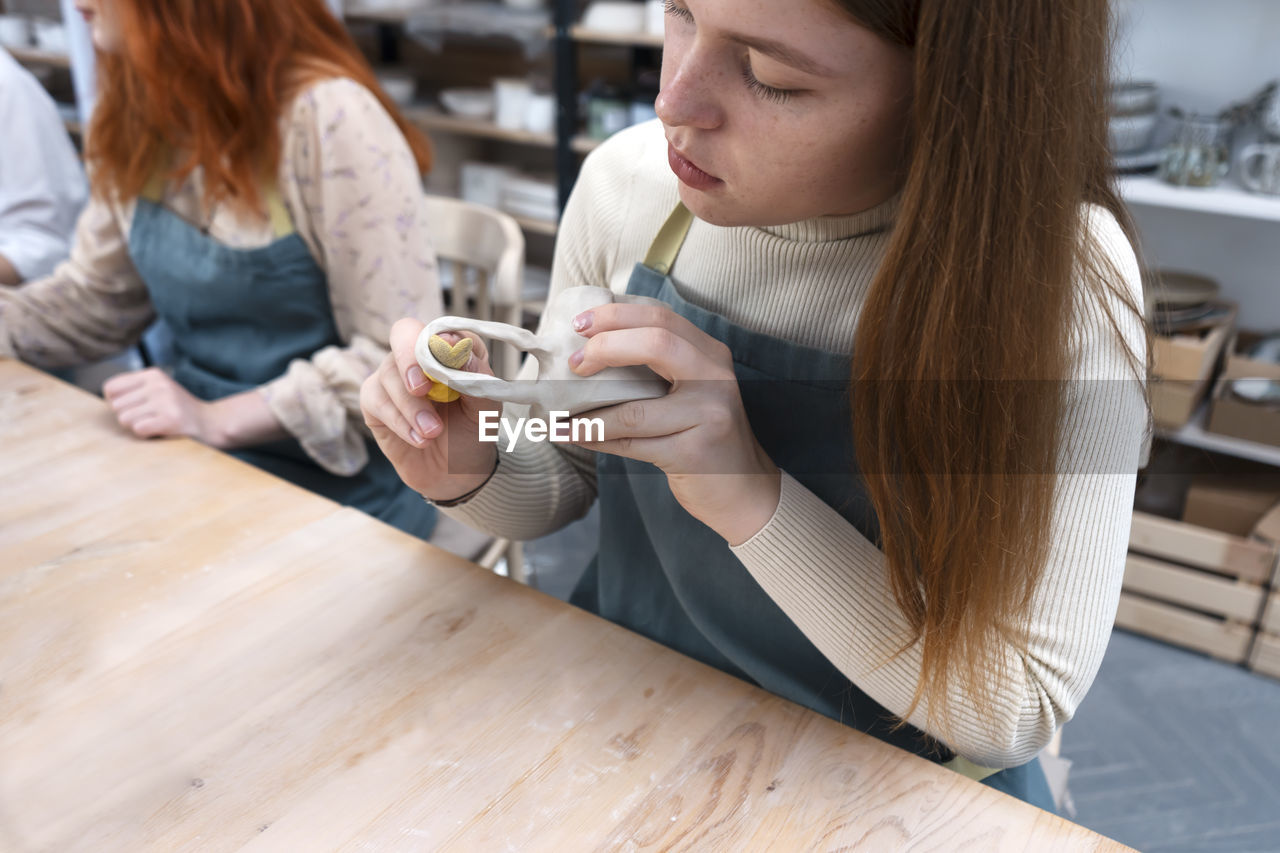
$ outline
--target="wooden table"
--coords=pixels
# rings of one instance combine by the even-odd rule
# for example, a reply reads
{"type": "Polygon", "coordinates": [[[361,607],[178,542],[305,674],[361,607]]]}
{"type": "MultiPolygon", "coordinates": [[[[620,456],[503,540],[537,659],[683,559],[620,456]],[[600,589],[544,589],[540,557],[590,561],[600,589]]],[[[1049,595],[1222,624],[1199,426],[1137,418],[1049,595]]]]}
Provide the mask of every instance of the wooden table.
{"type": "Polygon", "coordinates": [[[706,849],[1116,850],[1120,845],[673,653],[651,642],[187,440],[140,441],[123,435],[100,400],[17,363],[0,363],[0,851],[196,851],[706,849]]]}

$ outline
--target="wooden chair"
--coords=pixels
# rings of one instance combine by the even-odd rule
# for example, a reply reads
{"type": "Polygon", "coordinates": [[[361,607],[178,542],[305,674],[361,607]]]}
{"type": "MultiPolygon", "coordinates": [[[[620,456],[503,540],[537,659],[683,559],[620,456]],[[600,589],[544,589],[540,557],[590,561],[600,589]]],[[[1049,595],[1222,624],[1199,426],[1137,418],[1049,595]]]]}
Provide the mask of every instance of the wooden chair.
{"type": "MultiPolygon", "coordinates": [[[[437,255],[447,315],[521,325],[523,309],[521,297],[525,248],[523,232],[511,216],[488,207],[442,196],[427,195],[427,207],[433,242],[437,255]]],[[[497,537],[476,562],[492,570],[498,569],[500,561],[505,558],[508,576],[523,583],[528,583],[521,543],[497,537]]],[[[507,345],[486,340],[494,372],[502,378],[514,379],[520,364],[520,352],[507,345]]]]}

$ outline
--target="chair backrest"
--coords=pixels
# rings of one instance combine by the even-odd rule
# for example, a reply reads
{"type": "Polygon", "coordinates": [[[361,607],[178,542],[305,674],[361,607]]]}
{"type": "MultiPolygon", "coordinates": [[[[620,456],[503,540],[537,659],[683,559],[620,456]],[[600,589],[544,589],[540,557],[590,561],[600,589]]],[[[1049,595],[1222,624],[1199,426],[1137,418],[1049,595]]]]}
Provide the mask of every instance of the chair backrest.
{"type": "MultiPolygon", "coordinates": [[[[519,326],[522,320],[522,292],[525,243],[523,233],[513,217],[492,208],[443,196],[427,195],[427,207],[433,244],[438,258],[447,314],[483,320],[491,320],[519,326]]],[[[492,355],[492,367],[499,376],[510,379],[517,374],[521,354],[508,345],[486,341],[492,355]]]]}

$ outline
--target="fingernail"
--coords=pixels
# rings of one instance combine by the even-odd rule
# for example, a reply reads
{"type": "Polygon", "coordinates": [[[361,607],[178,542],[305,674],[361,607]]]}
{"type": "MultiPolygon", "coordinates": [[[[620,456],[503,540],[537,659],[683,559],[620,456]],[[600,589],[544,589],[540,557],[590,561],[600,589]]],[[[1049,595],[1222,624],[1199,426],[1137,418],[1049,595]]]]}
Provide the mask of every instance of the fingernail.
{"type": "Polygon", "coordinates": [[[427,378],[419,366],[415,365],[409,368],[406,372],[406,379],[407,387],[412,391],[420,390],[427,382],[427,378]]]}
{"type": "Polygon", "coordinates": [[[421,444],[424,440],[422,436],[415,430],[411,429],[409,435],[412,442],[416,444],[421,444]]]}
{"type": "Polygon", "coordinates": [[[440,426],[440,420],[430,412],[422,411],[417,414],[415,419],[417,424],[423,435],[428,435],[436,431],[440,426]]]}
{"type": "Polygon", "coordinates": [[[591,311],[586,311],[576,316],[572,322],[572,326],[575,331],[581,332],[587,329],[591,324],[593,316],[591,311]]]}
{"type": "Polygon", "coordinates": [[[582,362],[584,358],[584,349],[580,349],[573,353],[569,358],[569,364],[571,368],[576,369],[582,362]]]}

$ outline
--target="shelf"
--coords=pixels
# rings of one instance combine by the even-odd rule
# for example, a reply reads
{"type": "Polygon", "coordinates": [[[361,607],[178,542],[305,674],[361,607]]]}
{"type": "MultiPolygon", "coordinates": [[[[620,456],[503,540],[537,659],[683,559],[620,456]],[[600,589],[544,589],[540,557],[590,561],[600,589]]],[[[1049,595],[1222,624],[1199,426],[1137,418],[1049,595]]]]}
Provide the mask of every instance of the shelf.
{"type": "Polygon", "coordinates": [[[573,151],[583,154],[588,153],[600,145],[602,141],[585,135],[578,135],[573,138],[570,145],[573,151]]]}
{"type": "Polygon", "coordinates": [[[621,33],[594,30],[579,26],[572,26],[570,30],[570,37],[576,41],[589,43],[659,48],[663,48],[664,36],[645,32],[621,33]]]}
{"type": "Polygon", "coordinates": [[[389,8],[385,9],[352,7],[343,9],[343,16],[344,20],[381,23],[402,23],[409,19],[412,14],[421,9],[409,8],[397,9],[389,8]]]}
{"type": "Polygon", "coordinates": [[[522,229],[531,233],[540,234],[548,236],[555,236],[558,230],[558,226],[555,222],[518,216],[508,213],[520,225],[522,229]]]}
{"type": "Polygon", "coordinates": [[[68,54],[41,50],[33,48],[11,47],[5,47],[17,61],[26,65],[40,65],[61,68],[70,68],[70,58],[68,54]]]}
{"type": "Polygon", "coordinates": [[[1209,188],[1179,187],[1171,185],[1155,177],[1137,176],[1124,176],[1118,181],[1122,197],[1129,204],[1225,215],[1249,219],[1280,222],[1280,197],[1251,193],[1231,183],[1209,188]]]}
{"type": "Polygon", "coordinates": [[[409,120],[426,129],[522,144],[546,147],[555,147],[555,135],[502,128],[491,121],[470,119],[449,115],[433,108],[420,106],[404,108],[404,114],[409,120]]]}
{"type": "Polygon", "coordinates": [[[1280,467],[1280,446],[1244,440],[1209,432],[1203,427],[1208,418],[1209,403],[1203,403],[1187,424],[1178,429],[1157,428],[1156,435],[1161,438],[1185,445],[1280,467]]]}

